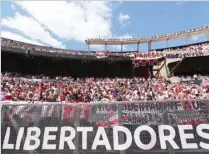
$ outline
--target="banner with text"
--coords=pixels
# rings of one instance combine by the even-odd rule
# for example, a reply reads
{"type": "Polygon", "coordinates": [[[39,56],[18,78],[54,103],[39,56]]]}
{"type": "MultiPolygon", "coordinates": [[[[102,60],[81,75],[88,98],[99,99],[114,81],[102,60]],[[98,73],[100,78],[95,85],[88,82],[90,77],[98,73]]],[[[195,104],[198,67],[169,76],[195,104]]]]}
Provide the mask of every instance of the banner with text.
{"type": "Polygon", "coordinates": [[[186,100],[184,101],[145,102],[104,103],[82,104],[73,104],[38,102],[34,103],[20,102],[4,102],[1,109],[1,153],[4,154],[50,154],[54,153],[58,154],[81,153],[79,154],[101,153],[120,154],[121,152],[129,154],[130,153],[136,154],[141,153],[151,153],[155,152],[166,153],[175,152],[182,153],[198,153],[202,152],[209,153],[209,100],[186,100]]]}
{"type": "Polygon", "coordinates": [[[168,59],[179,59],[192,57],[196,57],[207,56],[209,55],[209,51],[190,51],[192,52],[186,51],[188,52],[182,51],[172,51],[166,52],[168,51],[164,52],[163,51],[164,56],[168,59]]]}

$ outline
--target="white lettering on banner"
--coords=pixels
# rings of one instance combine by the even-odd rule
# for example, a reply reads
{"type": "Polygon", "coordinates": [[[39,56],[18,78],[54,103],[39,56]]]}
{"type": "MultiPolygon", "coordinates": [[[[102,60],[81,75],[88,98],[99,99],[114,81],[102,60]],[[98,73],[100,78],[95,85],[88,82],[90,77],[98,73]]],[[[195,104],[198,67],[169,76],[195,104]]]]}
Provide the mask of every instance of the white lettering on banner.
{"type": "Polygon", "coordinates": [[[70,148],[71,149],[75,149],[75,145],[74,145],[72,140],[73,140],[76,134],[75,130],[73,129],[75,128],[69,127],[62,127],[61,129],[60,138],[59,149],[63,150],[64,148],[64,143],[67,142],[67,143],[70,148]],[[70,136],[66,137],[65,135],[67,131],[70,132],[70,136]]]}
{"type": "Polygon", "coordinates": [[[111,150],[111,147],[109,142],[108,139],[107,135],[104,128],[102,127],[98,127],[98,129],[95,137],[93,142],[92,149],[92,150],[96,150],[97,146],[100,145],[104,145],[106,148],[106,150],[111,150]],[[103,140],[100,140],[100,136],[101,136],[103,140]]]}
{"type": "Polygon", "coordinates": [[[29,151],[34,150],[38,148],[40,144],[40,140],[39,137],[41,133],[40,128],[34,127],[29,127],[27,131],[27,133],[24,146],[23,148],[24,150],[28,150],[29,151]],[[35,144],[34,145],[30,145],[31,140],[32,141],[35,141],[35,144]],[[35,135],[32,135],[32,132],[35,132],[35,135]]]}
{"type": "Polygon", "coordinates": [[[160,139],[159,137],[161,146],[162,149],[167,149],[166,142],[166,141],[170,143],[170,144],[173,148],[174,149],[179,149],[178,145],[176,144],[174,140],[176,133],[173,127],[169,125],[161,125],[163,126],[159,126],[159,133],[160,139]],[[169,131],[169,135],[167,136],[166,136],[164,131],[167,130],[169,131]]]}
{"type": "Polygon", "coordinates": [[[148,150],[152,149],[155,145],[157,141],[157,139],[155,131],[150,127],[146,125],[139,127],[135,130],[134,135],[135,142],[138,147],[144,150],[148,150]],[[149,132],[150,136],[151,136],[150,143],[148,144],[143,144],[140,138],[140,134],[142,131],[146,131],[149,132]]]}
{"type": "Polygon", "coordinates": [[[125,150],[129,148],[131,146],[132,142],[132,135],[130,131],[128,130],[129,129],[122,126],[114,126],[113,128],[114,144],[114,150],[125,150]],[[124,134],[125,132],[126,138],[126,142],[120,145],[119,144],[119,131],[123,132],[124,134]]]}
{"type": "Polygon", "coordinates": [[[56,127],[45,127],[44,135],[43,146],[42,144],[42,149],[49,149],[47,150],[52,149],[56,149],[56,144],[50,144],[52,145],[48,144],[49,139],[50,140],[56,140],[56,136],[54,135],[49,135],[50,130],[51,132],[55,132],[59,129],[56,127]]]}
{"type": "Polygon", "coordinates": [[[179,130],[179,135],[181,136],[180,140],[181,138],[181,144],[183,149],[197,149],[198,147],[196,143],[187,143],[187,139],[194,139],[194,135],[192,134],[187,133],[186,135],[185,130],[192,130],[193,128],[193,126],[191,125],[180,125],[178,126],[179,130]]]}
{"type": "Polygon", "coordinates": [[[18,133],[17,140],[15,148],[17,150],[21,149],[20,148],[20,146],[23,135],[24,131],[24,127],[21,127],[18,133]]]}
{"type": "MultiPolygon", "coordinates": [[[[209,129],[209,124],[200,124],[194,129],[192,125],[178,125],[175,130],[173,126],[167,125],[158,125],[158,131],[156,131],[150,126],[146,125],[138,126],[132,134],[130,130],[124,126],[113,126],[113,150],[125,150],[129,148],[134,140],[134,141],[139,148],[143,150],[149,150],[154,148],[159,139],[161,149],[168,149],[165,142],[167,142],[171,145],[173,149],[181,149],[178,147],[182,147],[182,149],[198,149],[198,146],[204,149],[209,149],[209,143],[205,143],[198,140],[199,143],[194,143],[196,141],[194,135],[194,134],[198,134],[197,138],[201,138],[209,140],[209,133],[204,131],[209,129]],[[140,134],[144,131],[147,132],[150,137],[149,143],[142,143],[143,138],[140,134]],[[119,144],[120,137],[119,139],[120,133],[124,134],[123,138],[126,139],[123,143],[119,144]],[[179,136],[176,136],[176,131],[179,131],[179,136]],[[184,132],[189,130],[193,132],[189,133],[184,132]],[[165,130],[169,132],[169,134],[165,134],[165,130]],[[181,139],[176,139],[177,143],[175,142],[175,138],[179,138],[181,139]],[[190,143],[187,142],[190,140],[190,143]],[[191,143],[192,139],[193,143],[191,143]]],[[[76,135],[76,131],[81,133],[82,133],[82,149],[87,149],[88,141],[88,133],[93,133],[93,127],[77,127],[76,130],[72,127],[65,126],[60,128],[56,127],[47,127],[42,131],[37,127],[30,127],[26,128],[22,127],[17,131],[17,135],[16,142],[14,142],[14,135],[11,134],[11,128],[7,127],[3,142],[2,150],[8,150],[15,149],[19,151],[21,142],[23,142],[23,149],[28,151],[35,150],[40,147],[45,150],[54,150],[58,148],[59,150],[63,150],[66,141],[70,150],[74,150],[75,148],[73,141],[76,135]],[[59,141],[57,139],[58,135],[52,135],[51,132],[60,135],[59,141]],[[58,141],[53,144],[49,144],[48,141],[58,141]],[[24,132],[27,132],[24,140],[23,137],[24,132]],[[40,139],[40,136],[43,136],[43,143],[40,139]],[[66,133],[71,135],[66,136],[66,133]]],[[[96,132],[91,148],[91,150],[96,150],[98,146],[105,146],[107,150],[112,150],[108,137],[103,127],[99,127],[96,132]],[[99,138],[102,137],[102,139],[99,138]]]]}
{"type": "Polygon", "coordinates": [[[87,134],[88,132],[92,132],[93,130],[93,128],[91,127],[78,127],[77,130],[78,132],[82,132],[82,149],[87,149],[87,134]]]}
{"type": "MultiPolygon", "coordinates": [[[[201,124],[199,125],[198,125],[196,129],[197,129],[197,134],[201,137],[207,139],[209,139],[209,134],[204,132],[203,133],[203,129],[208,129],[209,131],[209,124],[201,124]]],[[[204,149],[209,149],[209,143],[205,143],[201,141],[200,143],[200,147],[204,149]]]]}
{"type": "Polygon", "coordinates": [[[4,137],[3,147],[1,148],[6,149],[14,149],[14,144],[9,144],[10,134],[10,127],[8,127],[6,131],[5,138],[4,137]]]}

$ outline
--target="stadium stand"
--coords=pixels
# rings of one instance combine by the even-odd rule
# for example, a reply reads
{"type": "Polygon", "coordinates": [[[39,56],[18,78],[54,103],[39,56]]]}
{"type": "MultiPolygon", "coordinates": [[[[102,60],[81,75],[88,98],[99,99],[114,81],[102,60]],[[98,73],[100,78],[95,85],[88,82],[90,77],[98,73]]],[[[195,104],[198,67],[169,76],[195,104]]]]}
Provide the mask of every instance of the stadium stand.
{"type": "MultiPolygon", "coordinates": [[[[47,101],[58,101],[81,102],[88,102],[101,101],[105,99],[109,101],[128,101],[151,100],[180,99],[197,99],[209,98],[209,88],[207,84],[208,79],[207,76],[200,77],[200,82],[204,81],[203,84],[196,82],[183,82],[176,84],[171,82],[171,78],[167,78],[151,79],[145,80],[147,72],[146,66],[136,70],[134,74],[135,78],[131,78],[133,74],[131,60],[124,56],[124,53],[116,53],[118,54],[117,58],[113,57],[107,60],[95,58],[93,60],[85,55],[93,56],[93,53],[72,51],[34,45],[2,38],[2,46],[3,52],[2,57],[2,75],[1,100],[10,100],[47,101]],[[69,57],[70,54],[74,54],[74,57],[69,57]],[[68,56],[64,57],[65,53],[69,54],[68,56]],[[47,54],[42,53],[47,52],[47,54]],[[117,59],[119,57],[122,59],[117,59]]],[[[193,73],[194,68],[196,69],[195,73],[202,73],[207,74],[209,71],[208,67],[203,65],[208,59],[207,55],[203,57],[188,58],[181,63],[182,67],[178,67],[175,73],[179,75],[193,73]],[[198,66],[204,66],[201,70],[198,66]]],[[[168,52],[180,51],[185,52],[208,52],[209,48],[208,42],[203,42],[205,43],[194,44],[184,47],[186,46],[175,47],[167,49],[161,49],[161,51],[168,52]]],[[[169,66],[171,70],[175,66],[172,62],[169,66]]],[[[131,52],[136,56],[140,53],[131,52]]]]}
{"type": "Polygon", "coordinates": [[[1,98],[2,100],[25,101],[49,101],[54,102],[58,101],[75,102],[95,102],[104,100],[109,101],[132,101],[157,100],[180,99],[202,99],[209,98],[209,85],[206,84],[206,79],[208,83],[208,77],[202,77],[199,79],[194,80],[190,79],[191,82],[183,82],[183,80],[179,83],[172,83],[170,79],[163,78],[155,79],[150,79],[146,80],[142,78],[132,78],[134,79],[120,78],[113,79],[107,78],[80,78],[74,79],[70,77],[62,77],[50,78],[46,76],[22,76],[17,74],[9,73],[2,73],[2,85],[1,92],[2,90],[1,98]],[[204,80],[203,85],[200,81],[204,80]]]}

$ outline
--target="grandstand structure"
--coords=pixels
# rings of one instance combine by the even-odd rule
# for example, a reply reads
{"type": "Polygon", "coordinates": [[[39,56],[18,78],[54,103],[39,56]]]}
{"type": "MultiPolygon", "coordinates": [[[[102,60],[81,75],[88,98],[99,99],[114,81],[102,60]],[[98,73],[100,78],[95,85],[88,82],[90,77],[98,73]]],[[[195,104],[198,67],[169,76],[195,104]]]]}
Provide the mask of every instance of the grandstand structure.
{"type": "Polygon", "coordinates": [[[116,38],[108,39],[94,38],[86,39],[85,41],[88,47],[88,51],[90,51],[90,46],[93,45],[104,45],[104,49],[106,52],[108,44],[109,45],[120,45],[121,47],[121,52],[123,52],[123,46],[125,45],[136,44],[136,51],[139,51],[140,44],[145,43],[149,44],[148,45],[148,51],[151,51],[152,49],[152,43],[154,42],[165,41],[166,43],[166,48],[168,48],[168,41],[174,39],[185,37],[185,45],[188,45],[188,41],[189,37],[196,35],[205,34],[207,35],[207,41],[209,41],[209,27],[207,26],[204,27],[196,28],[191,30],[187,30],[175,33],[162,35],[156,36],[147,37],[135,38],[116,38]]]}
{"type": "Polygon", "coordinates": [[[61,49],[49,47],[30,44],[4,38],[1,38],[2,42],[2,71],[21,71],[35,74],[38,73],[47,73],[50,75],[68,75],[70,74],[76,77],[80,76],[105,77],[129,77],[138,76],[143,77],[150,73],[153,76],[168,76],[172,73],[179,74],[189,74],[205,72],[204,73],[209,72],[209,68],[203,63],[207,63],[209,56],[209,41],[196,43],[197,44],[187,44],[187,41],[190,36],[206,33],[207,35],[207,39],[209,39],[209,26],[204,27],[171,34],[143,38],[111,39],[87,39],[86,42],[90,52],[78,50],[61,49]],[[106,50],[108,45],[121,45],[121,50],[125,44],[137,44],[137,50],[133,51],[119,52],[106,52],[100,51],[96,52],[90,51],[90,45],[94,45],[104,45],[106,50]],[[167,41],[185,36],[187,45],[158,49],[152,52],[151,43],[164,40],[167,41]],[[138,51],[140,43],[148,43],[150,53],[142,53],[138,51]],[[33,70],[24,68],[26,62],[33,70]],[[200,50],[198,46],[202,46],[200,50]],[[164,56],[165,60],[161,60],[164,56]],[[193,63],[193,59],[195,59],[195,63],[193,63]]]}

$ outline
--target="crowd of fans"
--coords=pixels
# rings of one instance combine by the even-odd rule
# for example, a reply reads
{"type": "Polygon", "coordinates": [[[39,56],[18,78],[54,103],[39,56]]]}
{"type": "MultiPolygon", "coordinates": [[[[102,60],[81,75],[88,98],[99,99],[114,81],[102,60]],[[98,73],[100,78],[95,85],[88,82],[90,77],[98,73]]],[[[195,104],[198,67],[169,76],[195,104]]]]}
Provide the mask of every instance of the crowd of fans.
{"type": "MultiPolygon", "coordinates": [[[[1,39],[2,46],[9,47],[19,48],[24,49],[31,50],[33,49],[37,51],[48,52],[53,52],[64,53],[74,55],[90,55],[99,56],[116,55],[121,55],[122,53],[121,52],[117,52],[111,53],[107,50],[108,51],[100,51],[94,52],[96,51],[87,52],[89,51],[74,50],[62,49],[49,47],[37,45],[21,42],[13,40],[2,38],[1,39]]],[[[135,51],[129,51],[132,53],[138,53],[135,51]]],[[[123,52],[123,54],[125,54],[127,53],[123,52]]]]}
{"type": "Polygon", "coordinates": [[[165,52],[172,52],[170,51],[174,52],[178,51],[176,52],[209,52],[209,43],[201,43],[203,44],[193,45],[187,46],[179,48],[174,49],[170,48],[163,50],[165,52]]]}
{"type": "Polygon", "coordinates": [[[116,78],[112,79],[108,78],[80,78],[74,79],[70,77],[59,77],[51,78],[44,76],[24,76],[19,74],[11,73],[2,73],[1,96],[0,94],[1,100],[26,101],[46,101],[55,102],[59,101],[76,103],[74,102],[89,102],[108,101],[112,102],[117,101],[131,101],[154,100],[183,99],[202,99],[209,98],[209,87],[207,77],[203,77],[199,80],[203,80],[202,84],[198,84],[187,82],[176,82],[178,83],[171,82],[170,78],[149,79],[139,78],[116,78]]]}
{"type": "Polygon", "coordinates": [[[3,38],[1,38],[1,40],[2,46],[11,47],[18,48],[27,49],[29,50],[34,49],[38,51],[53,52],[67,53],[72,54],[87,54],[87,52],[81,51],[77,51],[62,49],[55,48],[43,46],[31,44],[17,41],[3,38]]]}
{"type": "MultiPolygon", "coordinates": [[[[117,78],[113,79],[105,78],[80,78],[74,79],[70,77],[61,77],[51,78],[44,76],[24,76],[19,74],[9,73],[3,73],[1,79],[2,79],[0,99],[2,100],[27,101],[48,101],[85,102],[110,101],[129,101],[152,100],[180,99],[200,99],[209,98],[209,86],[206,84],[193,84],[188,82],[180,83],[172,83],[169,79],[165,78],[155,79],[150,79],[146,80],[142,78],[134,78],[130,79],[126,78],[117,78]]],[[[29,44],[12,40],[1,38],[2,46],[12,47],[26,49],[35,49],[41,51],[55,52],[59,52],[71,54],[89,54],[101,56],[103,55],[99,53],[90,53],[82,51],[75,51],[41,46],[29,44]]],[[[209,43],[203,43],[205,44],[191,45],[187,47],[172,49],[166,49],[163,51],[186,51],[184,52],[196,51],[209,52],[209,43]]],[[[106,55],[114,53],[107,52],[106,51],[106,55]]],[[[116,55],[122,53],[115,53],[116,55]]],[[[130,53],[134,55],[134,52],[130,53]]],[[[204,82],[206,77],[204,77],[204,82]]]]}

